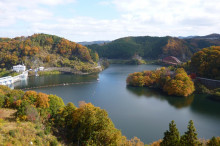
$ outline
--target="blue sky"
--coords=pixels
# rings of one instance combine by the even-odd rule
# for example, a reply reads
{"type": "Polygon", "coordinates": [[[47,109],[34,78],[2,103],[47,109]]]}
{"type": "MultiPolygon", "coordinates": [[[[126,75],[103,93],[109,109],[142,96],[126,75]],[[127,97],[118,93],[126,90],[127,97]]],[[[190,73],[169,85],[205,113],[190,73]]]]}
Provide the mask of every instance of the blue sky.
{"type": "Polygon", "coordinates": [[[132,36],[144,36],[148,35],[155,36],[176,36],[199,35],[204,35],[212,33],[219,33],[220,27],[220,0],[214,0],[210,1],[206,0],[0,0],[0,37],[6,37],[27,36],[36,33],[44,33],[57,35],[76,42],[81,41],[108,40],[113,40],[121,37],[132,36]]]}

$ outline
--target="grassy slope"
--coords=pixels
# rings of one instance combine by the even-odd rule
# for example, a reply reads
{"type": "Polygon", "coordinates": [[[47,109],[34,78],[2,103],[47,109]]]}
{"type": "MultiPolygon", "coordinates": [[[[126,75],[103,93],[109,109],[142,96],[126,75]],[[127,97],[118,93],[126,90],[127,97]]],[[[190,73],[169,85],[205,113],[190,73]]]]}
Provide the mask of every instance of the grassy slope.
{"type": "Polygon", "coordinates": [[[43,129],[44,128],[42,125],[30,122],[22,122],[16,121],[15,117],[13,115],[16,111],[17,110],[7,109],[0,109],[0,145],[29,145],[32,143],[35,145],[58,145],[62,145],[57,141],[56,137],[50,134],[46,135],[43,129]]]}

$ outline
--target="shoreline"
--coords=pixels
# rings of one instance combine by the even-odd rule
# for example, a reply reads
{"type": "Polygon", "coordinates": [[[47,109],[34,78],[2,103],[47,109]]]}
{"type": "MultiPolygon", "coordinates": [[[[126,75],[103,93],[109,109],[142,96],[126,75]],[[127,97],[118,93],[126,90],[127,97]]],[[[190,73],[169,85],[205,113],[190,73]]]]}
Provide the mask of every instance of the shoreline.
{"type": "MultiPolygon", "coordinates": [[[[70,67],[49,67],[41,71],[38,71],[40,76],[45,75],[61,74],[66,74],[81,75],[86,75],[94,73],[98,73],[104,70],[103,69],[101,66],[97,66],[91,69],[93,70],[90,72],[85,72],[79,71],[70,67]]],[[[29,71],[29,76],[35,76],[35,72],[33,71],[29,71]]]]}

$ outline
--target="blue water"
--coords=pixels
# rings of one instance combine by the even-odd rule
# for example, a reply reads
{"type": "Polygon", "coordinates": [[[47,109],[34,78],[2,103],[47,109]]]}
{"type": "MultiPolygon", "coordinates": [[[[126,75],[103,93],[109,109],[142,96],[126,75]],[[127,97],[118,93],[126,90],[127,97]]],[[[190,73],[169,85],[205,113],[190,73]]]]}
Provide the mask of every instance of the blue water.
{"type": "Polygon", "coordinates": [[[61,85],[50,87],[45,87],[33,90],[39,92],[43,92],[49,94],[55,94],[63,98],[65,103],[72,102],[78,106],[78,102],[81,101],[89,102],[106,110],[117,128],[121,130],[123,135],[129,138],[136,136],[141,139],[145,143],[150,143],[159,139],[163,138],[163,134],[168,128],[169,122],[174,119],[181,134],[183,134],[187,129],[188,121],[193,120],[199,136],[201,138],[209,139],[213,136],[220,136],[220,102],[215,102],[202,95],[193,95],[187,98],[181,98],[168,96],[160,91],[144,88],[126,87],[126,78],[130,72],[131,73],[146,70],[153,70],[159,67],[155,65],[111,65],[109,68],[97,75],[88,75],[84,76],[74,75],[57,75],[38,77],[30,77],[26,83],[18,83],[15,88],[21,88],[52,85],[57,84],[65,84],[65,86],[61,85]],[[80,82],[83,84],[72,84],[67,85],[66,83],[73,83],[80,82]]]}

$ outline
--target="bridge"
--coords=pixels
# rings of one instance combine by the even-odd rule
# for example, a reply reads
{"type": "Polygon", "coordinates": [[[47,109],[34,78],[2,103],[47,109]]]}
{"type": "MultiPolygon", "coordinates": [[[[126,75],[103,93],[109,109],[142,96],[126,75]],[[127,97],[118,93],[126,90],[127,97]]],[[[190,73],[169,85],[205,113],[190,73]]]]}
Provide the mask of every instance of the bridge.
{"type": "Polygon", "coordinates": [[[28,76],[28,71],[27,71],[23,72],[23,73],[13,77],[11,76],[4,77],[0,78],[0,85],[9,85],[21,80],[26,80],[28,76]]]}
{"type": "Polygon", "coordinates": [[[176,65],[181,64],[181,61],[177,58],[173,56],[170,56],[163,58],[162,61],[163,62],[167,64],[176,65]]]}

